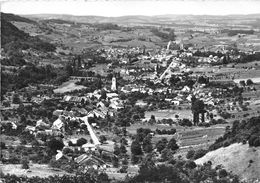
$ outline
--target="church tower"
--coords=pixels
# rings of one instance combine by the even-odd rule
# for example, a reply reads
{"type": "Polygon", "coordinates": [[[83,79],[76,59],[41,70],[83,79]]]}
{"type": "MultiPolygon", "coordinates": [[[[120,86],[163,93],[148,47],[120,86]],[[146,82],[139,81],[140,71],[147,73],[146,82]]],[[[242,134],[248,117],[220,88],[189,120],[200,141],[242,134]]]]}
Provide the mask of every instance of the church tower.
{"type": "Polygon", "coordinates": [[[117,90],[116,84],[116,80],[115,76],[113,76],[112,81],[111,90],[113,91],[117,90]]]}

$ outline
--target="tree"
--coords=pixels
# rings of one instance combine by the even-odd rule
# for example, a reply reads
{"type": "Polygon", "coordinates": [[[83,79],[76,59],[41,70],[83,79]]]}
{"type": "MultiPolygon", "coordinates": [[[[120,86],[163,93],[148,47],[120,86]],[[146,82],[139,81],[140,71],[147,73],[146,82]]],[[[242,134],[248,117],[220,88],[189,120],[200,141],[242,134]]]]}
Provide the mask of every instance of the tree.
{"type": "Polygon", "coordinates": [[[149,134],[144,138],[143,143],[143,149],[145,153],[150,153],[153,149],[153,147],[151,141],[151,136],[149,134]]]}
{"type": "Polygon", "coordinates": [[[5,143],[1,141],[0,144],[1,149],[5,149],[6,148],[6,144],[5,143]]]}
{"type": "Polygon", "coordinates": [[[20,168],[25,169],[29,169],[29,161],[26,159],[22,159],[21,161],[22,167],[20,168]]]}
{"type": "Polygon", "coordinates": [[[47,146],[49,150],[51,155],[53,155],[57,153],[57,150],[62,150],[62,149],[64,146],[63,142],[60,140],[58,140],[54,138],[50,139],[47,143],[47,146]]]}
{"type": "Polygon", "coordinates": [[[68,154],[72,154],[73,152],[73,150],[69,148],[64,148],[62,152],[63,152],[63,154],[67,155],[68,154]]]}
{"type": "Polygon", "coordinates": [[[20,104],[21,102],[20,98],[18,94],[14,94],[13,97],[13,98],[12,100],[14,104],[20,104]]]}
{"type": "Polygon", "coordinates": [[[104,99],[108,98],[107,97],[107,95],[105,90],[101,90],[101,97],[99,98],[104,99]]]}
{"type": "Polygon", "coordinates": [[[100,142],[102,143],[106,142],[107,139],[106,136],[102,135],[99,137],[100,142]]]}
{"type": "Polygon", "coordinates": [[[172,150],[173,151],[177,150],[179,147],[176,142],[175,138],[171,138],[169,142],[168,143],[167,148],[172,150]]]}
{"type": "Polygon", "coordinates": [[[138,156],[137,156],[133,154],[132,153],[131,160],[132,164],[136,164],[140,161],[139,160],[138,156]]]}
{"type": "Polygon", "coordinates": [[[97,84],[97,88],[100,89],[101,89],[103,84],[101,79],[102,78],[98,79],[97,84]]]}
{"type": "Polygon", "coordinates": [[[115,143],[114,146],[114,153],[115,155],[119,155],[120,153],[120,149],[117,143],[115,143]]]}
{"type": "Polygon", "coordinates": [[[199,122],[199,114],[202,114],[202,123],[204,123],[205,119],[204,121],[204,117],[205,109],[204,110],[205,105],[203,101],[201,100],[196,99],[192,101],[192,107],[191,107],[193,114],[193,121],[196,126],[199,122]]]}
{"type": "Polygon", "coordinates": [[[85,138],[81,138],[77,140],[77,146],[81,146],[87,143],[88,142],[85,138]]]}
{"type": "Polygon", "coordinates": [[[192,126],[192,122],[188,119],[185,118],[179,121],[179,123],[180,126],[190,126],[188,127],[192,126]]]}
{"type": "Polygon", "coordinates": [[[66,71],[69,76],[73,74],[73,70],[72,66],[68,63],[65,68],[66,71]]]}
{"type": "Polygon", "coordinates": [[[198,83],[203,84],[207,84],[208,82],[208,78],[203,76],[200,76],[198,79],[198,83]]]}
{"type": "Polygon", "coordinates": [[[119,161],[117,157],[113,156],[112,161],[113,167],[118,168],[119,164],[119,161]]]}
{"type": "Polygon", "coordinates": [[[141,148],[141,144],[138,142],[140,141],[134,140],[131,145],[131,153],[134,155],[142,155],[143,153],[141,148]]]}
{"type": "Polygon", "coordinates": [[[125,154],[127,152],[126,148],[122,143],[120,147],[120,152],[121,154],[125,154]]]}
{"type": "Polygon", "coordinates": [[[246,84],[244,80],[240,80],[239,83],[242,87],[245,87],[246,84]]]}
{"type": "Polygon", "coordinates": [[[127,141],[124,137],[120,139],[120,143],[126,146],[127,144],[128,146],[128,142],[127,141]]]}
{"type": "Polygon", "coordinates": [[[163,139],[157,142],[156,147],[157,151],[161,153],[161,151],[165,148],[166,148],[168,142],[166,138],[163,138],[163,139]]]}
{"type": "Polygon", "coordinates": [[[220,171],[219,169],[219,177],[222,178],[227,176],[228,174],[226,170],[225,169],[221,169],[220,171]]]}
{"type": "Polygon", "coordinates": [[[250,79],[249,78],[246,82],[246,86],[247,84],[248,86],[254,84],[252,80],[250,79]]]}
{"type": "Polygon", "coordinates": [[[173,154],[171,150],[167,148],[166,148],[162,150],[161,153],[161,157],[162,161],[166,161],[172,158],[173,156],[172,157],[173,154]]]}
{"type": "Polygon", "coordinates": [[[193,157],[195,153],[196,152],[192,149],[188,151],[186,155],[186,158],[189,159],[193,158],[193,157]]]}
{"type": "Polygon", "coordinates": [[[190,160],[186,162],[184,166],[189,169],[193,169],[197,167],[196,163],[193,161],[190,160]]]}
{"type": "Polygon", "coordinates": [[[195,153],[193,157],[194,160],[195,158],[195,160],[204,156],[207,152],[207,150],[203,149],[198,149],[195,153]]]}

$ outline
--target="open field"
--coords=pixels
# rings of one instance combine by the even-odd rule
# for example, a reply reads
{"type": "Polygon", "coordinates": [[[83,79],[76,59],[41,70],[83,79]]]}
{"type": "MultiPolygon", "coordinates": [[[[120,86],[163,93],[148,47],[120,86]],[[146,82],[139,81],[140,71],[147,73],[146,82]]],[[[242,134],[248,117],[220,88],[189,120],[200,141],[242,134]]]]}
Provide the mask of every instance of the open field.
{"type": "Polygon", "coordinates": [[[75,81],[70,80],[70,81],[65,82],[60,86],[56,89],[55,88],[54,93],[61,93],[70,92],[74,90],[80,90],[86,88],[85,86],[78,85],[74,84],[77,82],[75,81]]]}
{"type": "Polygon", "coordinates": [[[220,125],[215,127],[215,126],[208,128],[203,128],[199,129],[199,128],[191,130],[184,130],[179,132],[179,138],[181,147],[197,145],[201,144],[205,144],[205,143],[209,144],[213,143],[216,139],[223,135],[225,131],[225,126],[228,126],[226,125],[220,125]]]}
{"type": "Polygon", "coordinates": [[[173,119],[177,119],[175,117],[175,115],[178,115],[181,120],[183,118],[192,119],[192,114],[191,110],[186,110],[182,109],[184,110],[163,110],[151,111],[145,112],[145,119],[149,120],[151,117],[151,115],[154,115],[156,120],[169,119],[169,118],[173,119]]]}
{"type": "Polygon", "coordinates": [[[44,164],[29,164],[30,169],[29,170],[23,169],[21,168],[21,164],[0,164],[0,169],[1,169],[3,173],[16,174],[14,175],[20,176],[35,177],[33,176],[45,177],[57,175],[61,176],[65,174],[69,175],[73,175],[68,173],[67,173],[64,171],[57,169],[49,168],[48,165],[44,164]]]}

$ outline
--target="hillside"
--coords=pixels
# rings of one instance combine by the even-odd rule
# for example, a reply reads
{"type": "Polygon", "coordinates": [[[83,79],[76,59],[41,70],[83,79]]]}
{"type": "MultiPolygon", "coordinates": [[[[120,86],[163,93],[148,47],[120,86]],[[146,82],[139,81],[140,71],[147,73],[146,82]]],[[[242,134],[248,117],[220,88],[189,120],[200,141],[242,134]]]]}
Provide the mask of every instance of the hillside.
{"type": "Polygon", "coordinates": [[[17,22],[24,22],[33,24],[37,24],[36,22],[30,19],[26,18],[16,15],[8,13],[2,13],[1,11],[1,20],[4,20],[10,22],[14,21],[17,22]]]}
{"type": "Polygon", "coordinates": [[[1,13],[1,39],[2,47],[8,50],[12,50],[14,51],[17,49],[26,49],[33,48],[37,50],[44,51],[53,51],[56,49],[55,46],[47,42],[43,41],[37,37],[33,37],[19,29],[10,22],[24,22],[32,24],[36,24],[37,23],[33,21],[25,18],[14,15],[9,14],[1,13]]]}
{"type": "Polygon", "coordinates": [[[217,23],[219,27],[223,27],[227,28],[228,27],[233,28],[237,27],[238,28],[250,26],[252,28],[259,28],[259,22],[260,14],[244,15],[229,15],[223,16],[201,15],[173,15],[175,14],[152,16],[142,16],[138,15],[130,16],[112,17],[92,16],[79,16],[67,15],[45,14],[40,14],[36,15],[23,15],[27,17],[34,19],[57,19],[73,21],[85,23],[113,23],[121,25],[149,25],[147,26],[154,25],[167,25],[173,28],[175,25],[183,27],[184,24],[190,27],[193,26],[200,27],[206,27],[211,26],[215,27],[217,23]]]}
{"type": "Polygon", "coordinates": [[[211,161],[214,167],[220,165],[221,165],[226,169],[233,172],[234,174],[239,175],[244,179],[260,179],[260,122],[259,124],[260,116],[256,117],[253,117],[247,120],[237,121],[233,122],[232,128],[227,127],[224,135],[216,140],[214,144],[209,147],[210,152],[201,158],[194,161],[198,164],[202,164],[206,162],[211,161]]]}
{"type": "Polygon", "coordinates": [[[252,180],[253,179],[260,179],[260,147],[251,147],[250,148],[248,144],[236,143],[227,147],[223,147],[216,150],[208,153],[203,157],[195,161],[196,164],[202,164],[206,162],[211,161],[214,168],[218,165],[222,165],[226,170],[231,171],[236,174],[241,176],[242,179],[252,180]]]}

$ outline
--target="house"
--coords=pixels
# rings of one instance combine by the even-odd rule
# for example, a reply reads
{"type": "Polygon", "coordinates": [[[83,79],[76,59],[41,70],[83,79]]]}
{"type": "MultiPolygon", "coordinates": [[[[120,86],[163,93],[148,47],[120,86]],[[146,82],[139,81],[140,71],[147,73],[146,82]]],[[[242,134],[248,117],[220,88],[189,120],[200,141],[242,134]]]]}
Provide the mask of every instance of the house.
{"type": "Polygon", "coordinates": [[[95,109],[91,111],[86,115],[89,117],[96,117],[94,116],[98,117],[105,118],[107,114],[102,112],[102,111],[95,109]]]}
{"type": "Polygon", "coordinates": [[[124,108],[122,103],[118,100],[111,100],[111,102],[109,106],[111,108],[117,110],[123,108],[124,108]]]}
{"type": "Polygon", "coordinates": [[[97,170],[98,169],[105,169],[107,166],[105,162],[101,159],[93,155],[83,154],[81,155],[75,159],[76,163],[77,163],[85,169],[93,168],[97,170]]]}
{"type": "Polygon", "coordinates": [[[86,152],[90,150],[93,151],[96,149],[96,145],[89,143],[85,143],[87,144],[82,145],[82,147],[85,151],[86,152]]]}
{"type": "Polygon", "coordinates": [[[172,100],[171,102],[175,105],[180,105],[180,101],[178,100],[172,100]]]}
{"type": "Polygon", "coordinates": [[[106,94],[108,99],[117,98],[118,98],[118,94],[116,93],[108,93],[106,94]]]}
{"type": "Polygon", "coordinates": [[[36,128],[33,126],[31,126],[27,125],[25,129],[25,131],[29,131],[31,135],[32,134],[36,131],[36,128]]]}
{"type": "Polygon", "coordinates": [[[64,124],[61,118],[63,117],[61,115],[57,120],[53,122],[53,124],[51,128],[55,130],[62,130],[62,129],[64,126],[64,124]]]}
{"type": "Polygon", "coordinates": [[[52,113],[54,114],[52,115],[59,116],[63,114],[63,110],[56,110],[52,113]]]}
{"type": "Polygon", "coordinates": [[[105,106],[104,102],[101,101],[97,103],[96,106],[99,107],[105,107],[105,106]]]}
{"type": "Polygon", "coordinates": [[[143,101],[144,100],[137,100],[137,101],[135,105],[142,107],[144,107],[148,105],[148,103],[143,101]]]}

